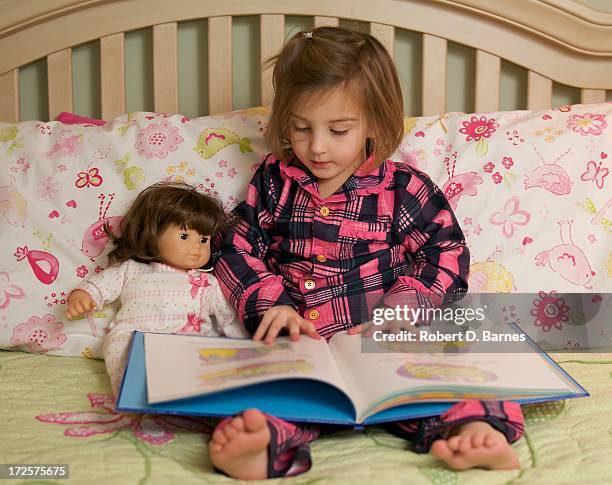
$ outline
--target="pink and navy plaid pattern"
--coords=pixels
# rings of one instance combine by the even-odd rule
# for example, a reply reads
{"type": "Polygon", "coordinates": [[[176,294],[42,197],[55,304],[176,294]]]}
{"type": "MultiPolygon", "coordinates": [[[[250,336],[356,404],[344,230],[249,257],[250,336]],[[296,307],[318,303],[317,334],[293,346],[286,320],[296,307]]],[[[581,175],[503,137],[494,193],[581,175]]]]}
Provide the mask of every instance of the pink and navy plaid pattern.
{"type": "Polygon", "coordinates": [[[256,172],[248,188],[246,199],[236,210],[241,219],[227,235],[221,247],[215,272],[225,296],[237,310],[249,331],[254,333],[265,311],[276,305],[291,305],[305,318],[312,321],[321,335],[328,338],[335,333],[371,319],[374,308],[381,304],[393,306],[410,302],[423,306],[438,305],[462,296],[467,289],[469,254],[462,232],[444,195],[427,175],[407,165],[388,161],[373,169],[370,157],[336,193],[323,200],[319,194],[317,181],[298,160],[280,161],[270,154],[256,172]]]}
{"type": "Polygon", "coordinates": [[[506,436],[507,443],[512,443],[519,439],[524,433],[524,418],[519,404],[507,401],[488,401],[466,400],[455,404],[451,408],[441,415],[419,420],[405,420],[391,423],[386,426],[387,430],[393,434],[412,442],[413,451],[420,453],[428,453],[433,442],[438,439],[447,439],[454,428],[475,421],[482,421],[486,422],[506,436]]]}

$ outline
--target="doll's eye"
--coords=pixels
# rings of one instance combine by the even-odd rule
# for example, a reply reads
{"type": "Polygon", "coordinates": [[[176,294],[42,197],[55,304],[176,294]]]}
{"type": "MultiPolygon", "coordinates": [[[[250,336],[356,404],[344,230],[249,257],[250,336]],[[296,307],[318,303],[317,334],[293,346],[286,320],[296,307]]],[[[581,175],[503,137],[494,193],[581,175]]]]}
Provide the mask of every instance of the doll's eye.
{"type": "Polygon", "coordinates": [[[209,238],[207,237],[202,237],[201,239],[201,243],[204,244],[206,244],[208,242],[209,238]]]}
{"type": "Polygon", "coordinates": [[[189,236],[188,235],[187,233],[182,233],[181,232],[180,237],[183,240],[187,240],[189,236]]]}

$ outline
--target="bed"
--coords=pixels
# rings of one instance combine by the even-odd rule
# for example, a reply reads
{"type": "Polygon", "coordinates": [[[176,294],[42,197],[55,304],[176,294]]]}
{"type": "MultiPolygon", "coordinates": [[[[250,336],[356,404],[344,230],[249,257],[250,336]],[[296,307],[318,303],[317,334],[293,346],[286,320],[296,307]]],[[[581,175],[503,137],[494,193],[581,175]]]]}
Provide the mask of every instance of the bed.
{"type": "Polygon", "coordinates": [[[474,0],[382,0],[374,7],[367,1],[255,1],[59,0],[42,4],[5,0],[0,3],[0,234],[3,250],[0,259],[0,410],[3,418],[0,463],[70,464],[70,479],[76,483],[225,483],[231,480],[213,472],[206,453],[208,421],[168,416],[124,416],[115,412],[101,354],[101,341],[116,308],[109,306],[91,318],[68,322],[62,317],[66,294],[83,277],[104,267],[107,248],[98,227],[119,216],[142,187],[159,180],[183,180],[219,197],[229,210],[243,197],[247,181],[267,149],[262,136],[272,95],[270,71],[259,70],[260,61],[275,53],[293,31],[320,25],[347,25],[372,32],[394,54],[406,93],[405,139],[394,157],[426,170],[451,200],[472,251],[470,286],[483,293],[528,295],[526,309],[509,314],[592,394],[587,398],[526,406],[527,433],[515,446],[521,462],[520,471],[450,471],[433,458],[409,452],[405,443],[381,430],[343,431],[312,444],[314,467],[305,475],[286,480],[293,483],[530,483],[612,483],[612,470],[607,464],[612,453],[612,332],[610,328],[612,276],[610,174],[612,141],[612,14],[572,0],[525,0],[521,3],[474,0]],[[135,82],[134,66],[141,63],[145,72],[135,82]],[[571,260],[580,273],[556,263],[571,260]],[[545,308],[557,309],[557,318],[544,313],[545,308]],[[206,143],[211,133],[224,142],[206,143]]]}

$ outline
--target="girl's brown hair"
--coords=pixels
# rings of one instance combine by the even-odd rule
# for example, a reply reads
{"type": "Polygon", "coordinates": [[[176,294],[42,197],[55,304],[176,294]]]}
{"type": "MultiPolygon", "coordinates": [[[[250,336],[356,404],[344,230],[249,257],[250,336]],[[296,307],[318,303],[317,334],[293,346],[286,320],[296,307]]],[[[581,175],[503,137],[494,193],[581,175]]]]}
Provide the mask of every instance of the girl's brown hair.
{"type": "Polygon", "coordinates": [[[297,103],[304,102],[306,97],[318,91],[344,85],[354,93],[363,110],[365,120],[370,137],[367,142],[367,152],[374,151],[377,165],[388,158],[398,147],[403,137],[403,99],[400,85],[393,60],[382,44],[369,34],[337,27],[319,27],[310,32],[299,32],[288,41],[278,55],[269,59],[266,64],[274,64],[273,83],[275,92],[266,138],[272,149],[284,158],[292,156],[287,134],[293,109],[297,103]]]}
{"type": "Polygon", "coordinates": [[[221,204],[213,198],[198,192],[189,184],[160,182],[150,186],[140,193],[120,223],[118,234],[112,234],[109,227],[104,227],[115,247],[108,255],[109,265],[123,262],[129,259],[147,263],[159,260],[157,241],[162,232],[172,224],[185,229],[192,229],[203,235],[210,235],[212,239],[228,225],[228,218],[221,204]]]}

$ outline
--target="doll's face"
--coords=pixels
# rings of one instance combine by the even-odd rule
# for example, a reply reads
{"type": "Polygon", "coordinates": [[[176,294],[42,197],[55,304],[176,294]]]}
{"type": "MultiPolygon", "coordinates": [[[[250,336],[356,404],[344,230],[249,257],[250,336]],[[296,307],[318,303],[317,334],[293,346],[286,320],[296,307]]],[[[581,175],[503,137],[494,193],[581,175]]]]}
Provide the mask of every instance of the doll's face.
{"type": "Polygon", "coordinates": [[[210,260],[210,235],[201,235],[197,231],[190,229],[184,229],[175,225],[170,225],[160,235],[157,242],[160,259],[166,264],[174,267],[178,269],[187,270],[199,268],[205,265],[210,260]]]}

